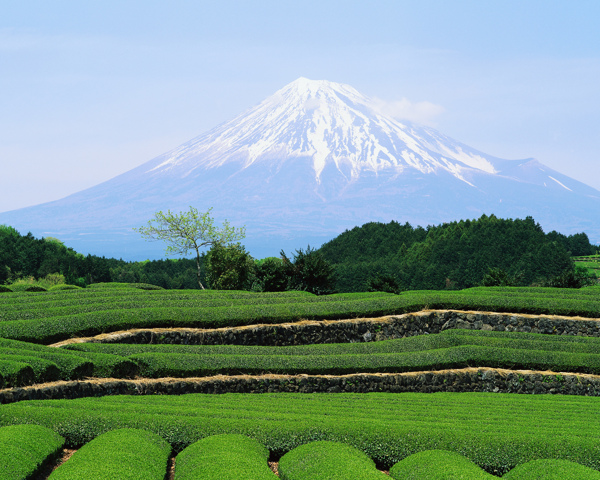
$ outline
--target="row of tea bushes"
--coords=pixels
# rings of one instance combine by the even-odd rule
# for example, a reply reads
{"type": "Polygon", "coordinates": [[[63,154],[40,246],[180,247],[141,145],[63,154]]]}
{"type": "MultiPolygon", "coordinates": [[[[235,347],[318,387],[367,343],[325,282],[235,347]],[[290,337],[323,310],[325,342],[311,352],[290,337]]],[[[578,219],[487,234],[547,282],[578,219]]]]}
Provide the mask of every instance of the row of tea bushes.
{"type": "Polygon", "coordinates": [[[589,397],[470,393],[402,394],[373,393],[369,394],[271,394],[249,395],[228,393],[221,395],[192,394],[177,396],[115,396],[69,400],[24,401],[2,406],[1,425],[33,423],[49,427],[66,438],[68,446],[77,447],[110,430],[117,428],[144,428],[165,438],[177,452],[207,436],[225,433],[243,434],[256,439],[278,457],[300,445],[319,440],[335,441],[351,445],[364,452],[379,465],[388,468],[408,456],[424,450],[439,449],[460,453],[489,472],[498,475],[504,474],[516,466],[538,458],[563,459],[600,470],[600,459],[597,454],[600,426],[597,421],[597,399],[589,397]]]}
{"type": "Polygon", "coordinates": [[[125,296],[119,291],[109,294],[99,295],[85,291],[76,296],[72,295],[63,295],[51,297],[41,296],[30,298],[29,302],[24,303],[20,297],[14,298],[15,302],[0,301],[1,310],[0,321],[11,320],[28,320],[68,315],[75,309],[80,314],[106,310],[108,305],[109,309],[129,310],[144,307],[160,306],[165,308],[172,307],[201,308],[231,306],[246,304],[260,304],[264,305],[294,303],[322,303],[355,300],[364,298],[391,297],[391,294],[381,292],[336,294],[325,296],[318,296],[302,292],[285,292],[277,296],[267,293],[237,294],[228,294],[222,291],[208,291],[208,294],[192,290],[172,292],[168,291],[154,293],[140,292],[130,292],[125,296]]]}
{"type": "Polygon", "coordinates": [[[88,336],[113,331],[133,328],[176,327],[214,328],[262,323],[278,324],[305,319],[332,319],[369,317],[418,311],[425,308],[438,309],[465,309],[502,312],[567,315],[598,316],[600,311],[600,296],[591,294],[586,290],[555,293],[553,288],[533,292],[516,289],[510,293],[498,290],[431,291],[406,292],[401,295],[375,293],[345,294],[318,297],[307,294],[281,295],[213,292],[207,295],[196,291],[179,292],[167,291],[131,291],[124,289],[107,290],[101,298],[88,297],[88,291],[84,290],[73,292],[40,293],[39,302],[19,303],[2,302],[6,297],[0,298],[0,309],[3,313],[0,322],[0,337],[40,343],[56,342],[74,336],[88,336]],[[57,301],[64,302],[62,306],[52,305],[57,301]],[[124,295],[112,296],[113,291],[124,295]]]}
{"type": "Polygon", "coordinates": [[[33,478],[44,464],[57,458],[64,443],[64,438],[48,428],[37,425],[24,425],[5,426],[0,429],[0,478],[8,480],[24,480],[33,478]]]}
{"type": "Polygon", "coordinates": [[[71,458],[60,466],[50,475],[49,480],[115,480],[164,480],[171,451],[171,446],[158,435],[141,429],[126,429],[112,430],[97,437],[75,452],[71,458]]]}
{"type": "Polygon", "coordinates": [[[144,353],[128,357],[139,365],[141,376],[150,378],[173,377],[190,377],[216,375],[238,375],[242,374],[255,375],[268,373],[294,375],[303,373],[308,374],[341,375],[353,373],[396,373],[416,371],[465,368],[483,366],[494,368],[549,370],[560,372],[576,372],[600,374],[600,354],[532,351],[516,349],[465,345],[457,347],[415,352],[375,354],[333,355],[274,355],[270,356],[178,354],[144,353]]]}
{"type": "Polygon", "coordinates": [[[0,387],[12,387],[58,380],[69,380],[87,377],[110,378],[128,378],[139,376],[152,378],[202,376],[221,374],[261,374],[265,373],[296,374],[398,373],[411,371],[477,367],[547,370],[562,372],[600,374],[600,338],[546,335],[518,332],[505,332],[466,330],[446,330],[441,333],[367,343],[321,344],[280,347],[225,345],[210,345],[72,344],[60,349],[19,341],[0,339],[0,387]]]}
{"type": "Polygon", "coordinates": [[[128,378],[138,374],[138,365],[131,360],[114,354],[110,354],[60,349],[24,342],[0,338],[0,388],[17,387],[37,383],[49,382],[59,380],[71,380],[89,377],[109,377],[128,378]]]}
{"type": "Polygon", "coordinates": [[[548,370],[600,374],[600,338],[557,336],[516,332],[505,332],[462,330],[447,330],[442,333],[366,343],[324,344],[278,347],[225,345],[190,345],[101,344],[95,343],[70,345],[64,348],[72,351],[116,355],[127,358],[140,366],[139,375],[150,378],[201,376],[220,374],[259,374],[268,372],[282,374],[329,374],[402,372],[448,368],[479,367],[548,370]]]}

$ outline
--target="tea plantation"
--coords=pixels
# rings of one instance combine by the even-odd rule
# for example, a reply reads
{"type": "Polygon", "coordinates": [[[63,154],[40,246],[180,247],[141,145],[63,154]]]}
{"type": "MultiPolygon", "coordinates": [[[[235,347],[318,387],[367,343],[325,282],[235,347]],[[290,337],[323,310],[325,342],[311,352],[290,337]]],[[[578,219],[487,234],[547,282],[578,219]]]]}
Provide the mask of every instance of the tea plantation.
{"type": "Polygon", "coordinates": [[[163,290],[144,284],[100,284],[89,289],[0,293],[0,389],[0,478],[181,479],[367,479],[391,477],[395,479],[494,478],[600,478],[600,316],[600,287],[573,289],[481,287],[459,291],[414,291],[401,294],[368,293],[316,296],[303,292],[267,293],[163,290]],[[220,381],[219,394],[183,393],[220,381]],[[331,341],[330,332],[338,327],[348,339],[331,341]],[[64,448],[77,450],[69,460],[60,460],[64,448]],[[128,337],[130,330],[149,332],[147,337],[128,337]],[[499,323],[486,312],[506,312],[499,323]],[[431,314],[411,314],[425,310],[438,312],[434,326],[431,314]],[[407,329],[389,330],[390,319],[407,329]],[[233,331],[238,335],[234,343],[227,341],[233,331]],[[127,386],[126,396],[114,385],[127,386]],[[244,331],[254,340],[244,342],[244,331]]]}

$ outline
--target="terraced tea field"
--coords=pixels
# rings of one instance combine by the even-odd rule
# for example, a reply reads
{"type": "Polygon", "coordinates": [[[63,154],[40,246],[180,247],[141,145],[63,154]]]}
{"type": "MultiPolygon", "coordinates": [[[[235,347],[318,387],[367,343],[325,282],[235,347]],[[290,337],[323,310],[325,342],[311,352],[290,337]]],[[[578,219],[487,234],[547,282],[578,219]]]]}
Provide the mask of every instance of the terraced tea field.
{"type": "Polygon", "coordinates": [[[478,288],[461,291],[351,294],[318,297],[302,292],[268,293],[156,290],[151,287],[107,284],[83,290],[0,294],[0,434],[3,447],[0,463],[12,478],[47,478],[52,464],[61,462],[61,451],[77,451],[48,478],[206,478],[366,479],[387,477],[423,479],[446,478],[600,478],[600,399],[600,287],[571,290],[534,288],[478,288]]]}

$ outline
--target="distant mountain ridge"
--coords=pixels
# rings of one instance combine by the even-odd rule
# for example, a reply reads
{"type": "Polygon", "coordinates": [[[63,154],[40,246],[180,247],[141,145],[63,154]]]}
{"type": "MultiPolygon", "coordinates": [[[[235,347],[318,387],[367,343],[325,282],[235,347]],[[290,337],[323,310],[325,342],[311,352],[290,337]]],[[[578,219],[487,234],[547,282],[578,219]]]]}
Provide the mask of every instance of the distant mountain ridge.
{"type": "Polygon", "coordinates": [[[298,248],[310,243],[317,246],[346,229],[371,221],[396,221],[424,225],[477,217],[484,213],[513,218],[532,216],[546,229],[568,234],[585,231],[593,242],[600,242],[600,192],[532,159],[513,161],[500,159],[475,150],[430,128],[396,120],[380,113],[375,102],[348,85],[300,78],[245,112],[182,145],[104,183],[54,202],[0,214],[0,222],[41,235],[54,235],[80,251],[134,259],[161,256],[162,245],[144,243],[130,228],[143,224],[158,210],[186,210],[191,204],[202,211],[213,206],[217,220],[226,218],[236,225],[247,225],[247,246],[255,256],[274,255],[282,248],[298,248]]]}

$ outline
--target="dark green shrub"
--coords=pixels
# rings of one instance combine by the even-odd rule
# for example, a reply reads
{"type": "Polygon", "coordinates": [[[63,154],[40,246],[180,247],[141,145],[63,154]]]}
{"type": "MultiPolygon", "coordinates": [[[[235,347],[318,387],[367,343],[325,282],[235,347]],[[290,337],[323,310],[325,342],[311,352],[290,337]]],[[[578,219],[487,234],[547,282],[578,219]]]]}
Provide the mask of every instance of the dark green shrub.
{"type": "Polygon", "coordinates": [[[254,265],[252,258],[242,245],[238,243],[226,246],[218,244],[214,244],[206,256],[206,262],[207,280],[211,288],[215,290],[242,290],[250,288],[249,282],[254,265]]]}
{"type": "Polygon", "coordinates": [[[366,283],[366,290],[369,292],[384,292],[398,294],[401,292],[400,284],[395,276],[387,274],[379,273],[372,277],[369,278],[366,283]]]}
{"type": "Polygon", "coordinates": [[[306,291],[317,295],[321,295],[333,293],[335,289],[335,269],[324,257],[319,251],[312,249],[309,245],[305,251],[298,249],[293,255],[293,260],[290,260],[282,250],[280,254],[283,261],[284,272],[288,278],[288,289],[306,291]]]}
{"type": "Polygon", "coordinates": [[[60,284],[62,285],[55,285],[49,288],[48,291],[56,291],[75,290],[81,290],[82,288],[81,286],[65,284],[60,284]]]}
{"type": "Polygon", "coordinates": [[[9,288],[9,287],[2,285],[0,285],[0,293],[11,293],[14,291],[9,288]]]}
{"type": "Polygon", "coordinates": [[[132,283],[128,286],[144,290],[164,290],[164,288],[159,286],[145,283],[132,283]]]}
{"type": "Polygon", "coordinates": [[[37,285],[33,285],[24,289],[25,292],[45,292],[49,291],[45,288],[37,285]]]}

